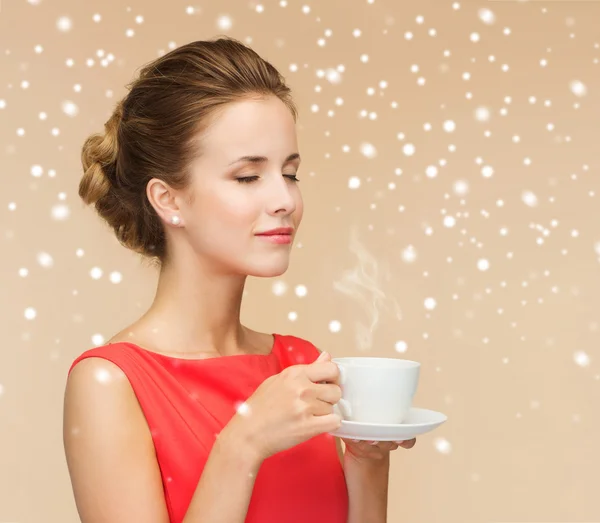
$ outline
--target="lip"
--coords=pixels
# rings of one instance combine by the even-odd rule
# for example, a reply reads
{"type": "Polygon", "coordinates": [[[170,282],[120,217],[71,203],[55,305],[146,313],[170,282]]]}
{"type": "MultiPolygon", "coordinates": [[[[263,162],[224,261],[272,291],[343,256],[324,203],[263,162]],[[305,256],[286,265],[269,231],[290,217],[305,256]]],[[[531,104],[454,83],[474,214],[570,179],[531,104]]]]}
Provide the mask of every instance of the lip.
{"type": "Polygon", "coordinates": [[[255,234],[258,236],[291,236],[294,230],[292,227],[279,227],[281,228],[277,228],[262,232],[255,234]]]}
{"type": "Polygon", "coordinates": [[[259,238],[263,241],[274,244],[292,244],[292,234],[261,234],[263,235],[257,235],[258,239],[259,238]]]}

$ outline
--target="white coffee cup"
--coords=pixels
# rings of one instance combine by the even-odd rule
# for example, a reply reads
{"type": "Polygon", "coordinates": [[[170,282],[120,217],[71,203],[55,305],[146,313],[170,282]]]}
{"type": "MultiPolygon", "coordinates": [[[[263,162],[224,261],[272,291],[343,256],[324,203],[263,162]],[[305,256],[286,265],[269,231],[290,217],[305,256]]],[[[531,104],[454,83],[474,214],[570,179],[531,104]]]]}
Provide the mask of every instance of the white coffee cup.
{"type": "Polygon", "coordinates": [[[344,420],[364,423],[385,424],[401,424],[406,418],[412,405],[413,398],[416,392],[420,373],[420,363],[408,360],[392,358],[368,357],[343,357],[333,359],[340,371],[340,386],[342,390],[342,399],[334,406],[344,420]]]}

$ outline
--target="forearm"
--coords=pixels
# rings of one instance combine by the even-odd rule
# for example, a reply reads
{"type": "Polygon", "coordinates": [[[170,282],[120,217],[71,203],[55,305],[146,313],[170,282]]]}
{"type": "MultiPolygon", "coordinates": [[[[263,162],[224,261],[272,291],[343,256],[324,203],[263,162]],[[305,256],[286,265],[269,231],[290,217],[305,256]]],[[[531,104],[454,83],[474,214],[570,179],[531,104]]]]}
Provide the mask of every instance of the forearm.
{"type": "Polygon", "coordinates": [[[360,461],[345,452],[344,459],[344,469],[349,497],[349,514],[348,523],[386,523],[387,519],[388,487],[390,462],[389,455],[381,460],[368,460],[360,461]]]}
{"type": "Polygon", "coordinates": [[[261,462],[250,447],[243,439],[235,437],[224,430],[216,441],[203,470],[201,477],[185,517],[182,523],[241,523],[245,521],[255,481],[261,462]]]}

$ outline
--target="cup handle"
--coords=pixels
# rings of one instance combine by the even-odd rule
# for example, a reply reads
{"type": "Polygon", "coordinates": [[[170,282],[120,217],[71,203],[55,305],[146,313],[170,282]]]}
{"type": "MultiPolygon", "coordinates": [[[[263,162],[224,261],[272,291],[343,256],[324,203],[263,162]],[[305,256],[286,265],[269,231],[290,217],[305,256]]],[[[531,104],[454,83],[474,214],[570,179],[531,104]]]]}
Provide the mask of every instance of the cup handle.
{"type": "MultiPolygon", "coordinates": [[[[350,403],[346,400],[341,397],[338,403],[334,404],[333,408],[336,413],[341,416],[342,419],[351,419],[352,413],[350,403]]],[[[346,380],[346,372],[343,366],[337,365],[339,372],[339,382],[340,386],[344,384],[346,380]]]]}
{"type": "Polygon", "coordinates": [[[339,373],[339,384],[342,385],[345,383],[346,373],[346,372],[343,366],[339,365],[337,365],[339,373]]]}
{"type": "Polygon", "coordinates": [[[333,405],[334,412],[341,416],[341,418],[346,420],[352,418],[352,412],[350,404],[347,400],[341,398],[338,403],[333,405]]]}
{"type": "Polygon", "coordinates": [[[333,407],[333,411],[337,414],[343,419],[352,419],[352,409],[349,402],[342,398],[340,398],[340,401],[336,403],[333,407]]]}

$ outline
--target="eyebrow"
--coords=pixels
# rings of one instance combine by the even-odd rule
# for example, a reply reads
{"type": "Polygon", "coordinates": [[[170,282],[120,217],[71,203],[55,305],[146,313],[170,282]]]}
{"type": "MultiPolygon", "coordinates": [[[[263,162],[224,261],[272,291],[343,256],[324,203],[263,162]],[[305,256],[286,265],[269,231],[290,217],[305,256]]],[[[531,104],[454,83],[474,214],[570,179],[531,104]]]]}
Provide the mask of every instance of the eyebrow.
{"type": "MultiPolygon", "coordinates": [[[[241,162],[249,162],[255,164],[260,164],[268,162],[268,158],[264,156],[249,155],[243,156],[237,159],[229,164],[232,165],[241,162]]],[[[300,160],[300,155],[297,153],[293,153],[286,158],[284,164],[295,160],[300,160]]]]}

